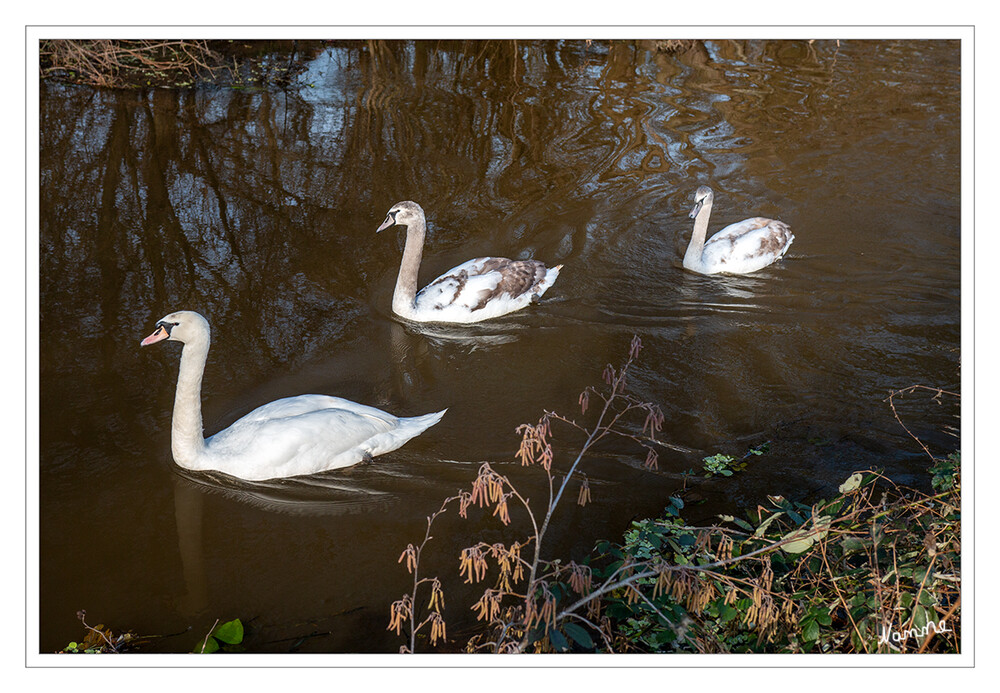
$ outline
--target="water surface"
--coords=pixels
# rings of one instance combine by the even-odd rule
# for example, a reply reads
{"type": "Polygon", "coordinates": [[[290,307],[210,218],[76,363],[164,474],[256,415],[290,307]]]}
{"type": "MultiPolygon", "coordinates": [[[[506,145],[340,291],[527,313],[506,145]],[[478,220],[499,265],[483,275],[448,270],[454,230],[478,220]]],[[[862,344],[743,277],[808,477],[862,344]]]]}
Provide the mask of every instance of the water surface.
{"type": "MultiPolygon", "coordinates": [[[[183,652],[218,619],[244,619],[254,651],[395,652],[402,642],[386,629],[390,603],[406,592],[410,578],[396,561],[405,546],[422,538],[427,515],[472,479],[483,460],[502,466],[541,499],[540,478],[514,468],[518,426],[549,409],[578,417],[578,393],[625,357],[633,334],[644,344],[630,382],[634,395],[659,404],[666,416],[658,471],[643,470],[644,455],[625,444],[605,449],[586,467],[595,501],[585,508],[566,505],[549,541],[550,555],[581,555],[599,538],[618,538],[632,519],[656,515],[704,456],[770,442],[770,451],[737,477],[699,485],[691,520],[755,505],[771,493],[805,499],[831,490],[856,469],[877,466],[902,483],[922,484],[928,459],[896,421],[885,397],[914,383],[960,391],[960,66],[958,41],[710,41],[679,55],[628,42],[418,42],[331,43],[314,49],[292,89],[119,92],[41,84],[40,370],[40,652],[52,652],[83,636],[75,612],[86,608],[89,621],[146,634],[190,633],[163,640],[158,649],[183,652]],[[254,485],[178,471],[169,457],[169,425],[179,350],[174,344],[138,349],[158,318],[176,309],[198,310],[210,320],[214,335],[202,392],[207,435],[270,399],[309,392],[337,395],[406,415],[449,409],[440,425],[374,464],[305,479],[254,485]],[[463,329],[419,327],[399,322],[389,309],[403,234],[374,232],[392,204],[406,198],[420,202],[430,223],[420,282],[472,257],[490,254],[564,264],[560,279],[539,304],[507,318],[463,329]],[[682,271],[692,193],[704,183],[716,191],[711,231],[749,216],[772,216],[791,224],[796,238],[785,261],[748,277],[704,277],[682,271]]],[[[458,551],[477,540],[499,536],[492,522],[443,520],[427,568],[458,588],[458,551]]],[[[940,451],[958,447],[944,432],[954,412],[915,395],[898,406],[912,431],[940,451]]],[[[460,598],[448,599],[449,634],[460,642],[467,616],[460,598]]],[[[569,454],[576,439],[566,431],[555,439],[569,454]]]]}

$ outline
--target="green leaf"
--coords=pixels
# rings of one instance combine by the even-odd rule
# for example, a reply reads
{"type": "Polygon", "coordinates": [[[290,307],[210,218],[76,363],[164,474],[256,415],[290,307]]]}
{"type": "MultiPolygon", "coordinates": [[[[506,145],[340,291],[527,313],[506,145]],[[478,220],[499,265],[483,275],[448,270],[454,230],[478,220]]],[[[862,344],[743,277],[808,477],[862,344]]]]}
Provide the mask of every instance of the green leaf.
{"type": "Polygon", "coordinates": [[[569,649],[569,644],[564,635],[557,630],[549,630],[548,635],[551,643],[557,651],[565,651],[569,649]]]}
{"type": "Polygon", "coordinates": [[[760,525],[755,531],[753,537],[761,537],[764,533],[769,525],[776,519],[784,513],[779,511],[773,514],[764,521],[760,525]]]}
{"type": "Polygon", "coordinates": [[[653,633],[653,642],[658,645],[662,645],[673,642],[677,637],[672,629],[664,629],[653,633]]]}
{"type": "Polygon", "coordinates": [[[610,617],[620,620],[625,620],[631,614],[631,610],[627,605],[620,601],[612,601],[607,608],[607,612],[610,617]]]}
{"type": "Polygon", "coordinates": [[[813,527],[807,529],[799,528],[783,536],[782,540],[792,540],[787,543],[780,546],[785,552],[794,554],[803,552],[807,550],[814,544],[816,540],[825,537],[833,519],[828,516],[822,516],[816,519],[813,527]]]}
{"type": "Polygon", "coordinates": [[[242,642],[244,634],[244,629],[240,619],[235,620],[222,624],[213,630],[212,636],[227,644],[234,645],[242,642]]]}
{"type": "Polygon", "coordinates": [[[205,654],[217,652],[219,649],[219,642],[215,638],[210,636],[207,641],[203,640],[199,641],[193,651],[195,653],[205,653],[205,654]]]}
{"type": "Polygon", "coordinates": [[[802,628],[803,628],[802,633],[803,640],[808,641],[816,641],[819,636],[819,623],[815,620],[811,618],[803,619],[802,628]]]}
{"type": "Polygon", "coordinates": [[[594,644],[590,635],[587,630],[575,623],[568,622],[563,625],[563,632],[575,642],[582,647],[590,650],[594,649],[594,644]]]}
{"type": "Polygon", "coordinates": [[[845,536],[841,542],[842,549],[845,555],[863,550],[865,546],[865,542],[860,538],[852,536],[845,536]]]}

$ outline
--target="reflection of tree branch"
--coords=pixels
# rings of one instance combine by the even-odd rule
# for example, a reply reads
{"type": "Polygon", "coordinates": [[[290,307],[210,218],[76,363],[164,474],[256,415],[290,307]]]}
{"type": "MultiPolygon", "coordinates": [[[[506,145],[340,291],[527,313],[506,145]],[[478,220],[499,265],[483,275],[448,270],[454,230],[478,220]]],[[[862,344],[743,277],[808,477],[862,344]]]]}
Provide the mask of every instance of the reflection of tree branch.
{"type": "Polygon", "coordinates": [[[194,151],[197,153],[200,164],[200,170],[207,183],[207,187],[215,197],[219,210],[219,220],[233,256],[236,260],[242,272],[246,275],[246,269],[240,249],[239,240],[233,232],[226,195],[222,193],[223,184],[216,172],[212,162],[211,154],[206,143],[205,129],[199,122],[189,129],[194,151]]]}
{"type": "MultiPolygon", "coordinates": [[[[156,118],[147,101],[142,104],[150,125],[146,130],[146,142],[138,146],[144,153],[140,166],[144,174],[147,218],[139,235],[150,251],[147,255],[152,272],[162,272],[172,264],[165,255],[165,249],[172,247],[180,249],[183,255],[188,277],[185,283],[189,287],[195,284],[196,271],[191,247],[183,232],[171,202],[160,153],[166,144],[157,137],[156,118]],[[155,237],[158,224],[162,229],[166,243],[162,243],[155,237]]],[[[155,294],[158,301],[165,302],[167,296],[161,275],[159,285],[154,284],[154,288],[163,292],[155,294]]],[[[135,189],[136,199],[143,199],[142,191],[135,189]]]]}
{"type": "MultiPolygon", "coordinates": [[[[101,194],[97,216],[97,225],[95,261],[101,275],[101,295],[102,312],[106,320],[113,321],[117,314],[123,280],[123,275],[118,266],[119,256],[115,249],[117,235],[113,232],[118,226],[118,210],[116,202],[118,187],[125,164],[126,152],[130,151],[128,110],[119,102],[113,112],[107,138],[102,153],[104,157],[104,169],[101,184],[101,194]]],[[[154,281],[159,279],[162,289],[162,272],[159,277],[154,274],[154,281]]]]}

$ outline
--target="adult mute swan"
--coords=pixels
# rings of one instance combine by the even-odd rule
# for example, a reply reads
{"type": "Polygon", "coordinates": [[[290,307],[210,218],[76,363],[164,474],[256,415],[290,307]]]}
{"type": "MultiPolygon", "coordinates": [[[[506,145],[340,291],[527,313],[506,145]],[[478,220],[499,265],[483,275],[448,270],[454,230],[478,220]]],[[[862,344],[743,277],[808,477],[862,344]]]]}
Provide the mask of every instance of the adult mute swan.
{"type": "Polygon", "coordinates": [[[703,274],[727,273],[732,274],[743,274],[753,272],[773,263],[784,255],[794,238],[789,226],[781,221],[759,217],[751,218],[729,225],[705,241],[714,195],[710,187],[700,186],[694,194],[695,204],[689,216],[695,220],[692,236],[683,260],[683,265],[686,269],[703,274]]]}
{"type": "Polygon", "coordinates": [[[306,475],[348,466],[398,448],[440,420],[445,411],[409,418],[398,418],[380,410],[335,397],[313,394],[284,398],[262,405],[231,425],[207,439],[203,438],[201,406],[201,384],[210,344],[210,328],[206,319],[195,311],[180,311],[169,314],[156,323],[156,330],[140,343],[145,346],[166,340],[183,343],[172,418],[171,447],[174,460],[182,468],[201,471],[214,470],[247,480],[262,480],[306,475]]]}
{"type": "Polygon", "coordinates": [[[399,225],[407,228],[406,241],[392,301],[393,312],[406,319],[421,322],[472,323],[496,317],[519,310],[540,297],[555,281],[562,266],[548,268],[541,262],[533,260],[511,260],[506,258],[484,257],[470,260],[448,271],[417,292],[418,276],[426,230],[425,213],[416,202],[402,201],[392,207],[377,232],[399,225]]]}

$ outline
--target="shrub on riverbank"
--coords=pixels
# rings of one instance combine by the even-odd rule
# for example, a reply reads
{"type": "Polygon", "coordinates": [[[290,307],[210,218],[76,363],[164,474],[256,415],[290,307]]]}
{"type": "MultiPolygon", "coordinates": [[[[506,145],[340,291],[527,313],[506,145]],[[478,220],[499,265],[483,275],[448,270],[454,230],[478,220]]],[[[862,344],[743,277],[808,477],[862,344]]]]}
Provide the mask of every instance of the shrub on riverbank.
{"type": "MultiPolygon", "coordinates": [[[[808,504],[775,497],[742,517],[721,516],[717,525],[694,527],[682,520],[683,497],[672,497],[661,518],[634,522],[621,543],[600,542],[593,554],[581,562],[543,557],[543,540],[565,491],[574,486],[580,506],[587,504],[591,493],[580,464],[598,441],[615,435],[644,449],[648,468],[656,468],[661,411],[627,393],[627,373],[642,347],[636,337],[624,365],[604,370],[605,388],[588,388],[580,395],[581,417],[596,401],[597,421],[589,426],[548,411],[535,426],[523,425],[519,458],[524,466],[540,466],[549,484],[548,505],[535,508],[507,476],[485,463],[469,490],[459,491],[430,516],[422,543],[409,545],[399,559],[413,576],[412,590],[391,606],[389,629],[407,637],[403,652],[415,652],[420,635],[429,646],[447,643],[444,580],[421,575],[421,559],[430,543],[433,523],[454,504],[463,518],[472,506],[488,509],[506,526],[514,509],[531,525],[520,539],[507,543],[476,543],[460,553],[460,574],[468,585],[491,584],[473,605],[481,631],[459,646],[469,652],[842,652],[960,652],[960,454],[937,458],[915,437],[932,460],[932,495],[900,487],[877,471],[854,472],[832,498],[808,504]],[[560,471],[550,439],[553,425],[569,427],[586,436],[583,443],[560,471]]],[[[740,471],[735,459],[705,458],[708,476],[740,471]]],[[[762,455],[760,446],[747,454],[762,455]]]]}
{"type": "Polygon", "coordinates": [[[689,527],[682,521],[680,499],[674,499],[661,518],[633,523],[621,544],[602,543],[594,572],[604,593],[600,605],[607,642],[617,651],[690,652],[837,652],[844,653],[911,652],[960,652],[960,490],[959,457],[956,453],[935,466],[939,491],[932,495],[901,488],[877,472],[858,472],[845,481],[835,498],[807,505],[772,496],[769,507],[757,507],[745,520],[725,515],[717,527],[689,527]]]}

